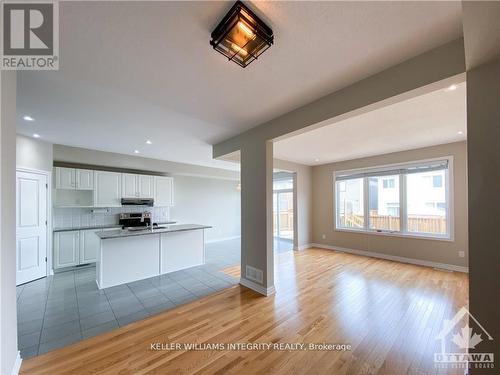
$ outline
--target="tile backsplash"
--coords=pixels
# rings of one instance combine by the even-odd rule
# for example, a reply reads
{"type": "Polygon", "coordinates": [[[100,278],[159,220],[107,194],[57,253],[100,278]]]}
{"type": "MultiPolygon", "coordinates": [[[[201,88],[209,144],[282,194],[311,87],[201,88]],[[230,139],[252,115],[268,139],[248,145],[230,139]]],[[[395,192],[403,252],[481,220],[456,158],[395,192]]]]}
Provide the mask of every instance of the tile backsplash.
{"type": "Polygon", "coordinates": [[[98,212],[93,213],[91,208],[53,208],[53,222],[52,224],[54,229],[63,228],[76,228],[90,226],[102,226],[118,224],[119,214],[127,212],[140,213],[148,211],[152,213],[152,222],[165,222],[170,220],[170,216],[169,207],[154,207],[132,206],[125,207],[119,207],[103,209],[99,208],[94,209],[98,212]]]}

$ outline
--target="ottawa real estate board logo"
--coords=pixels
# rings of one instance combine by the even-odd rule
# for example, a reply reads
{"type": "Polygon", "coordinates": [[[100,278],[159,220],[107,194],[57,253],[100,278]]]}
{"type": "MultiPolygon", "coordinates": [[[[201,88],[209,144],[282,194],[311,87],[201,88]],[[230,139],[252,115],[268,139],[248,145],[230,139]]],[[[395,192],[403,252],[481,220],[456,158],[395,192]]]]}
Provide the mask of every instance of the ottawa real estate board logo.
{"type": "Polygon", "coordinates": [[[452,319],[443,321],[443,326],[436,339],[440,341],[440,352],[434,354],[434,362],[436,368],[445,368],[464,369],[466,374],[468,370],[476,368],[490,369],[494,369],[494,353],[481,351],[481,343],[494,340],[493,338],[472,314],[468,311],[466,307],[462,307],[455,315],[452,319]],[[468,325],[473,322],[474,329],[468,325]]]}
{"type": "Polygon", "coordinates": [[[59,66],[59,15],[58,2],[26,2],[2,1],[1,9],[2,31],[0,68],[4,70],[58,70],[59,66]]]}

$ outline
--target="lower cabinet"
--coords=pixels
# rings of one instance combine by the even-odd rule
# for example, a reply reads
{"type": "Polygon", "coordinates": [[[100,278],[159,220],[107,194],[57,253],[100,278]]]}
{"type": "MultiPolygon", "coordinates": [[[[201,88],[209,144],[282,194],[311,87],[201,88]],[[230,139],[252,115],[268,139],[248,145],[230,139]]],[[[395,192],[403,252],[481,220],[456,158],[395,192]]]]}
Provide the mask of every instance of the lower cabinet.
{"type": "Polygon", "coordinates": [[[83,230],[54,232],[54,269],[75,266],[82,264],[94,263],[97,259],[98,250],[100,245],[100,239],[97,235],[97,233],[102,231],[102,229],[93,229],[89,230],[83,230]]]}
{"type": "Polygon", "coordinates": [[[79,264],[79,239],[80,231],[65,231],[54,233],[54,268],[62,268],[66,267],[75,266],[79,264]]]}
{"type": "Polygon", "coordinates": [[[93,263],[96,262],[97,258],[98,249],[100,245],[100,239],[97,235],[97,233],[103,231],[100,229],[96,230],[94,229],[92,230],[81,230],[79,237],[80,241],[79,246],[79,264],[93,263]]]}

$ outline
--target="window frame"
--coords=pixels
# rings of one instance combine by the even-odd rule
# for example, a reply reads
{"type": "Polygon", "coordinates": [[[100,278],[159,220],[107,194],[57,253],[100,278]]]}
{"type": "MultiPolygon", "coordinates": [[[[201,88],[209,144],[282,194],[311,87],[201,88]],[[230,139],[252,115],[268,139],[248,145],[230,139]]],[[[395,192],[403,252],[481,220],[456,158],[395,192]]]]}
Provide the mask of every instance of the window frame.
{"type": "Polygon", "coordinates": [[[454,199],[453,156],[444,156],[442,157],[432,158],[400,163],[381,165],[371,167],[346,170],[339,170],[333,172],[334,231],[395,237],[422,239],[445,241],[454,241],[454,199]],[[394,169],[428,164],[439,161],[446,161],[448,162],[448,167],[445,171],[444,178],[445,189],[447,228],[446,234],[408,232],[407,227],[408,222],[407,209],[407,181],[406,174],[399,174],[400,214],[400,231],[395,231],[372,229],[369,228],[369,185],[368,181],[369,177],[363,177],[364,229],[343,227],[339,226],[339,214],[337,209],[339,201],[339,195],[337,192],[337,176],[340,175],[356,174],[370,172],[389,172],[394,169]]]}

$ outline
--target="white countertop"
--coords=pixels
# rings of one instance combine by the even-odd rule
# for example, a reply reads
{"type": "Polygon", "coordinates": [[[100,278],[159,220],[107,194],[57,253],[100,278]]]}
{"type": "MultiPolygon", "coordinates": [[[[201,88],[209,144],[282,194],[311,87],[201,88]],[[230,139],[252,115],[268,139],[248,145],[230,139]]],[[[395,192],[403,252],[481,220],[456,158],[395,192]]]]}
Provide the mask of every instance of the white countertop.
{"type": "Polygon", "coordinates": [[[64,227],[54,228],[52,232],[70,231],[87,230],[96,229],[118,228],[117,229],[122,227],[122,226],[118,224],[113,224],[115,225],[97,225],[91,226],[71,227],[64,227]]]}
{"type": "Polygon", "coordinates": [[[111,230],[103,232],[96,234],[102,239],[109,239],[126,237],[135,236],[157,234],[172,232],[185,231],[204,229],[211,228],[210,226],[195,224],[176,224],[174,225],[161,225],[160,224],[161,228],[154,229],[132,230],[134,231],[118,229],[116,230],[111,230]]]}
{"type": "MultiPolygon", "coordinates": [[[[108,229],[112,228],[121,229],[123,225],[117,224],[109,224],[107,225],[95,225],[91,226],[69,227],[61,227],[53,228],[53,232],[70,231],[86,230],[99,229],[108,229]]],[[[176,223],[175,221],[169,221],[167,222],[160,222],[156,224],[161,225],[159,226],[170,225],[176,223]]]]}

